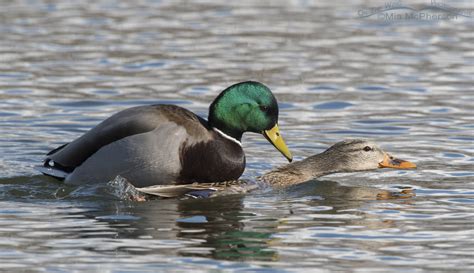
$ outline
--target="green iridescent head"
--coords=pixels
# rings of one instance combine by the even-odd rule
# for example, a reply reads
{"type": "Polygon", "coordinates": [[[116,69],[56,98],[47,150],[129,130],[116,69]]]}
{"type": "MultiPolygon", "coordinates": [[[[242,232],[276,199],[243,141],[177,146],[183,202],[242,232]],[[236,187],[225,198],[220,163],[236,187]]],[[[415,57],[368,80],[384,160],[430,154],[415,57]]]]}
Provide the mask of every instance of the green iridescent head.
{"type": "Polygon", "coordinates": [[[268,87],[258,82],[250,81],[235,84],[224,90],[214,101],[211,105],[209,111],[209,124],[230,136],[240,141],[243,133],[248,132],[263,133],[268,140],[291,161],[291,155],[279,133],[277,124],[279,111],[276,99],[268,87]]]}

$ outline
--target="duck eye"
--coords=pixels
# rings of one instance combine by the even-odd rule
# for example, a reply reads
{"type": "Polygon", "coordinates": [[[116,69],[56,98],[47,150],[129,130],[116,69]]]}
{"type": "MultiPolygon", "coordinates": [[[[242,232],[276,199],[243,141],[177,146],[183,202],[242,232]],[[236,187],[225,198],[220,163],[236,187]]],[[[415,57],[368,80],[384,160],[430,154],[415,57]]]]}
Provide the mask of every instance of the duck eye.
{"type": "Polygon", "coordinates": [[[269,109],[269,107],[265,105],[260,105],[261,112],[262,111],[267,112],[269,109]]]}
{"type": "Polygon", "coordinates": [[[363,150],[367,152],[372,150],[372,148],[368,146],[364,147],[363,150]]]}

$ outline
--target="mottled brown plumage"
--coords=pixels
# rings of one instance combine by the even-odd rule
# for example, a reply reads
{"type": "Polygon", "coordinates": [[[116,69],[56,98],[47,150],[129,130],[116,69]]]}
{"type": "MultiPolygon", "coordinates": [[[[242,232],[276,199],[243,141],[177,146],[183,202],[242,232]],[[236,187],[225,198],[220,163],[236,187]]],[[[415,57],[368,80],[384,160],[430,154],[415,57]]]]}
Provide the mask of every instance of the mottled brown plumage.
{"type": "MultiPolygon", "coordinates": [[[[184,193],[193,192],[203,190],[211,190],[217,192],[217,194],[234,193],[238,192],[243,193],[255,189],[258,183],[271,186],[274,188],[283,188],[315,179],[319,177],[334,173],[352,172],[359,171],[367,171],[385,167],[396,168],[412,168],[416,167],[413,163],[393,158],[374,143],[363,140],[345,140],[337,143],[322,153],[311,156],[303,160],[288,164],[271,171],[257,178],[256,184],[248,181],[235,181],[223,183],[201,184],[196,187],[192,185],[180,187],[174,196],[178,196],[184,193]]],[[[152,188],[137,189],[146,193],[161,196],[164,196],[160,194],[161,188],[159,186],[152,188]]],[[[173,196],[173,187],[166,187],[166,197],[173,196]]]]}

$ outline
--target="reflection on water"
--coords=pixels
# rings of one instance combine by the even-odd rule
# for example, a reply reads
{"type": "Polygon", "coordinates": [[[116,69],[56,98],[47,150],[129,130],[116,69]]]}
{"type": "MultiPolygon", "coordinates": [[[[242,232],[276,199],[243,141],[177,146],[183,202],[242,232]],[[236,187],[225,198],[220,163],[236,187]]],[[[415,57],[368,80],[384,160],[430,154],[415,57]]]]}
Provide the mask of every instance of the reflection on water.
{"type": "MultiPolygon", "coordinates": [[[[296,1],[253,4],[249,1],[221,4],[205,1],[193,4],[163,1],[118,2],[105,0],[83,3],[60,1],[19,1],[3,1],[0,13],[0,136],[0,262],[2,269],[58,271],[220,270],[313,269],[347,271],[426,270],[472,270],[474,189],[472,185],[474,144],[472,118],[473,48],[470,40],[474,21],[468,17],[447,21],[391,22],[357,19],[357,9],[380,5],[374,1],[344,3],[296,1]],[[329,176],[281,191],[267,191],[205,199],[161,199],[144,202],[121,201],[108,187],[70,187],[36,173],[33,168],[50,149],[76,137],[113,113],[131,106],[156,103],[178,104],[206,117],[208,105],[220,90],[233,83],[249,79],[258,80],[270,86],[280,102],[280,127],[296,159],[319,153],[335,142],[348,138],[370,138],[397,156],[418,163],[417,171],[390,170],[329,176]]],[[[244,135],[247,166],[244,178],[250,180],[286,161],[260,135],[244,135]]],[[[470,2],[456,1],[451,4],[460,9],[470,8],[470,2]]],[[[415,6],[424,1],[412,1],[415,6]]]]}

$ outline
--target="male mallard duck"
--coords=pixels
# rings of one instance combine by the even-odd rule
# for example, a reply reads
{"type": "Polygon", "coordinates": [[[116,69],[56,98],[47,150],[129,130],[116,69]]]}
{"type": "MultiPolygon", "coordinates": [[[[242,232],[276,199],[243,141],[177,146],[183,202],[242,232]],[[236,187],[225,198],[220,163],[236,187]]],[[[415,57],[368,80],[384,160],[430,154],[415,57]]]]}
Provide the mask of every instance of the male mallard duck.
{"type": "Polygon", "coordinates": [[[119,175],[130,181],[137,187],[144,187],[154,185],[172,185],[199,182],[214,182],[238,179],[245,169],[245,156],[240,142],[243,132],[252,132],[261,133],[291,162],[292,156],[279,132],[277,123],[279,109],[275,98],[269,88],[260,83],[249,81],[233,85],[224,90],[211,104],[207,121],[188,110],[174,105],[153,105],[133,107],[117,113],[105,120],[77,139],[55,149],[48,153],[43,166],[37,168],[46,175],[52,176],[72,184],[107,182],[119,175]]]}
{"type": "MultiPolygon", "coordinates": [[[[375,170],[381,168],[411,169],[417,166],[413,163],[395,158],[381,149],[378,145],[368,141],[355,139],[338,142],[325,151],[319,154],[311,156],[303,160],[291,163],[271,171],[256,179],[260,182],[270,185],[275,188],[282,188],[301,183],[329,174],[338,173],[375,170]]],[[[137,188],[138,191],[154,195],[165,197],[176,197],[191,192],[208,191],[232,192],[246,192],[258,188],[258,184],[240,180],[220,183],[198,184],[164,187],[159,186],[151,187],[137,188]]]]}

